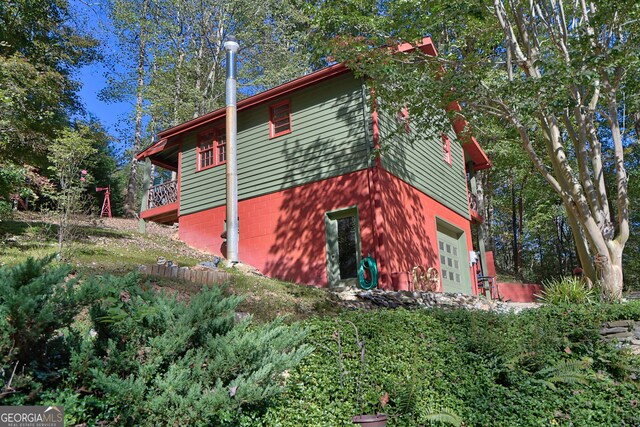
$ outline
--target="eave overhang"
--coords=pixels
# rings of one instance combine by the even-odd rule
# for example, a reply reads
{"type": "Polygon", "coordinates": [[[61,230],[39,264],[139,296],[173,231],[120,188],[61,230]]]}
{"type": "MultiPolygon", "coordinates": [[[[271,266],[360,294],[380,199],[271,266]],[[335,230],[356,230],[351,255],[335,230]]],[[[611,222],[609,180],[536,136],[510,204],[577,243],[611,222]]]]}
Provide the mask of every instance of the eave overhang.
{"type": "MultiPolygon", "coordinates": [[[[470,157],[474,163],[474,169],[477,170],[487,169],[492,167],[492,163],[474,136],[469,132],[468,123],[461,115],[459,115],[453,119],[453,127],[457,136],[462,143],[462,146],[464,150],[470,157]]],[[[449,111],[461,112],[462,108],[458,102],[454,101],[449,104],[446,110],[449,111]]]]}

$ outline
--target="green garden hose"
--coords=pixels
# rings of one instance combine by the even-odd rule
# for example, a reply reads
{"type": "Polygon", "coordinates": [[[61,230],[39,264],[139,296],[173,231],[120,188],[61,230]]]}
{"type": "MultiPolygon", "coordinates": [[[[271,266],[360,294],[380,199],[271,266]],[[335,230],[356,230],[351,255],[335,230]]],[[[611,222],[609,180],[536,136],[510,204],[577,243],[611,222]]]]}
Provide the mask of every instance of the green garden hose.
{"type": "Polygon", "coordinates": [[[361,261],[358,271],[359,284],[362,289],[369,290],[375,288],[378,284],[378,271],[377,264],[375,259],[369,255],[361,261]],[[365,276],[365,270],[368,270],[370,279],[365,276]]]}

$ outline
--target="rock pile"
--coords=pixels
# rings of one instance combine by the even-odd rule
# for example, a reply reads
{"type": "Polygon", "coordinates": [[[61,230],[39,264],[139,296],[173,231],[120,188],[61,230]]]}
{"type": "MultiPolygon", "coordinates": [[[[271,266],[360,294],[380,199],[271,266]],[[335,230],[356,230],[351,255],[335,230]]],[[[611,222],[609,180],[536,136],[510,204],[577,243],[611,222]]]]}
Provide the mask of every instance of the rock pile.
{"type": "Polygon", "coordinates": [[[606,322],[600,332],[600,334],[604,340],[617,343],[623,346],[629,346],[634,354],[640,355],[640,322],[636,322],[632,320],[620,320],[618,321],[606,322]]]}
{"type": "Polygon", "coordinates": [[[456,293],[439,293],[419,291],[386,291],[379,289],[365,291],[353,288],[347,288],[333,292],[341,303],[348,308],[356,309],[399,308],[412,309],[438,307],[447,309],[462,308],[477,310],[503,312],[519,312],[527,308],[534,308],[540,305],[536,303],[512,303],[489,300],[475,296],[456,293]]]}

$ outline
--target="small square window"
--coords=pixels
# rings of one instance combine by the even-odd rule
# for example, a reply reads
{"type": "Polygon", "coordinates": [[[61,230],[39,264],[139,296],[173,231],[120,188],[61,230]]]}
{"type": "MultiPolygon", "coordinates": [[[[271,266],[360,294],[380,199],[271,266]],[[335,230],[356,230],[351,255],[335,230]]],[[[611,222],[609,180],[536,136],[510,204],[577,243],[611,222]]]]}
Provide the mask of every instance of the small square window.
{"type": "Polygon", "coordinates": [[[197,157],[197,170],[199,171],[223,164],[226,162],[226,137],[225,128],[206,131],[198,136],[197,157]]]}
{"type": "Polygon", "coordinates": [[[449,137],[445,134],[442,134],[442,145],[443,157],[444,161],[450,165],[452,164],[451,148],[450,141],[449,137]]]}
{"type": "Polygon", "coordinates": [[[289,100],[286,100],[270,106],[270,137],[272,138],[292,132],[291,131],[291,117],[290,104],[289,100]]]}

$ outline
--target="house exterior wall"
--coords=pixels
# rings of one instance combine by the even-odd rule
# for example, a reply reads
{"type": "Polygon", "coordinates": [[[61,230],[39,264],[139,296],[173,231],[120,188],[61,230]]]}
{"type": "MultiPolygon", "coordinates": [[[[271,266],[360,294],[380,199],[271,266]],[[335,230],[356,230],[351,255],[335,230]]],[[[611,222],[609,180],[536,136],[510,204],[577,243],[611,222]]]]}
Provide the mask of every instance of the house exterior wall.
{"type": "MultiPolygon", "coordinates": [[[[296,92],[275,101],[238,113],[238,195],[240,200],[277,192],[297,186],[367,168],[370,148],[365,129],[367,105],[362,96],[362,82],[349,73],[296,92]],[[269,126],[269,106],[285,98],[290,100],[292,132],[270,139],[269,126]]],[[[180,215],[187,215],[221,206],[225,203],[225,166],[221,165],[201,171],[196,171],[197,151],[197,134],[209,128],[223,128],[225,122],[221,121],[206,128],[200,128],[185,135],[182,140],[180,215]]]]}
{"type": "MultiPolygon", "coordinates": [[[[266,275],[294,282],[327,287],[327,270],[324,213],[354,206],[358,207],[362,254],[374,253],[372,229],[372,215],[367,169],[264,195],[239,201],[239,257],[241,261],[257,268],[266,275]]],[[[224,205],[188,214],[182,214],[179,220],[179,237],[189,245],[216,254],[222,254],[222,240],[220,235],[223,230],[222,224],[226,215],[224,205]]]]}
{"type": "MultiPolygon", "coordinates": [[[[271,277],[318,286],[328,286],[325,213],[357,206],[359,219],[361,255],[371,254],[379,261],[381,288],[405,288],[414,266],[435,267],[441,272],[438,254],[437,220],[441,220],[464,232],[467,249],[472,249],[463,149],[450,131],[451,165],[443,159],[442,140],[439,133],[427,131],[418,133],[417,126],[410,128],[411,136],[396,131],[396,119],[381,115],[374,120],[369,106],[370,100],[360,81],[348,73],[317,84],[239,113],[238,134],[239,258],[271,277]],[[271,139],[269,129],[269,106],[287,98],[290,103],[292,132],[271,139]],[[376,140],[388,146],[382,157],[372,165],[370,153],[376,140]],[[381,139],[373,137],[378,130],[381,139]]],[[[223,129],[224,122],[220,121],[182,135],[179,159],[180,191],[180,239],[191,246],[224,256],[223,240],[220,236],[224,229],[226,167],[221,165],[197,171],[197,135],[211,128],[223,129]]]]}
{"type": "MultiPolygon", "coordinates": [[[[434,267],[441,272],[438,250],[437,221],[441,220],[465,233],[466,243],[468,250],[472,249],[472,239],[469,219],[453,210],[385,170],[381,170],[379,174],[384,230],[384,245],[386,257],[387,270],[394,288],[406,289],[411,277],[411,272],[415,266],[434,267]]],[[[465,260],[469,270],[468,280],[472,283],[471,291],[476,294],[476,288],[473,284],[473,277],[472,270],[468,262],[468,253],[460,255],[461,261],[465,260]]]]}
{"type": "Polygon", "coordinates": [[[469,207],[467,193],[465,165],[463,150],[453,130],[447,133],[450,141],[451,159],[451,165],[443,159],[442,140],[441,133],[432,129],[424,129],[411,122],[411,117],[409,117],[409,133],[407,134],[403,123],[398,124],[396,117],[389,117],[388,113],[380,110],[379,114],[380,142],[383,148],[382,167],[392,174],[418,189],[434,200],[446,206],[465,218],[469,219],[469,207]]]}
{"type": "MultiPolygon", "coordinates": [[[[442,220],[464,232],[467,246],[472,249],[470,221],[384,170],[377,170],[380,225],[376,230],[375,188],[371,181],[371,170],[363,170],[264,195],[239,201],[240,232],[239,249],[240,260],[255,267],[266,275],[294,282],[326,287],[328,283],[324,213],[357,206],[359,215],[361,254],[375,256],[381,269],[380,287],[386,289],[406,289],[414,266],[435,267],[441,272],[438,254],[437,221],[442,220]]],[[[179,217],[179,237],[189,245],[219,255],[223,255],[222,225],[226,214],[224,205],[179,217]]],[[[472,292],[476,293],[476,286],[471,285],[472,292]]],[[[461,254],[463,260],[468,254],[461,254]]]]}

